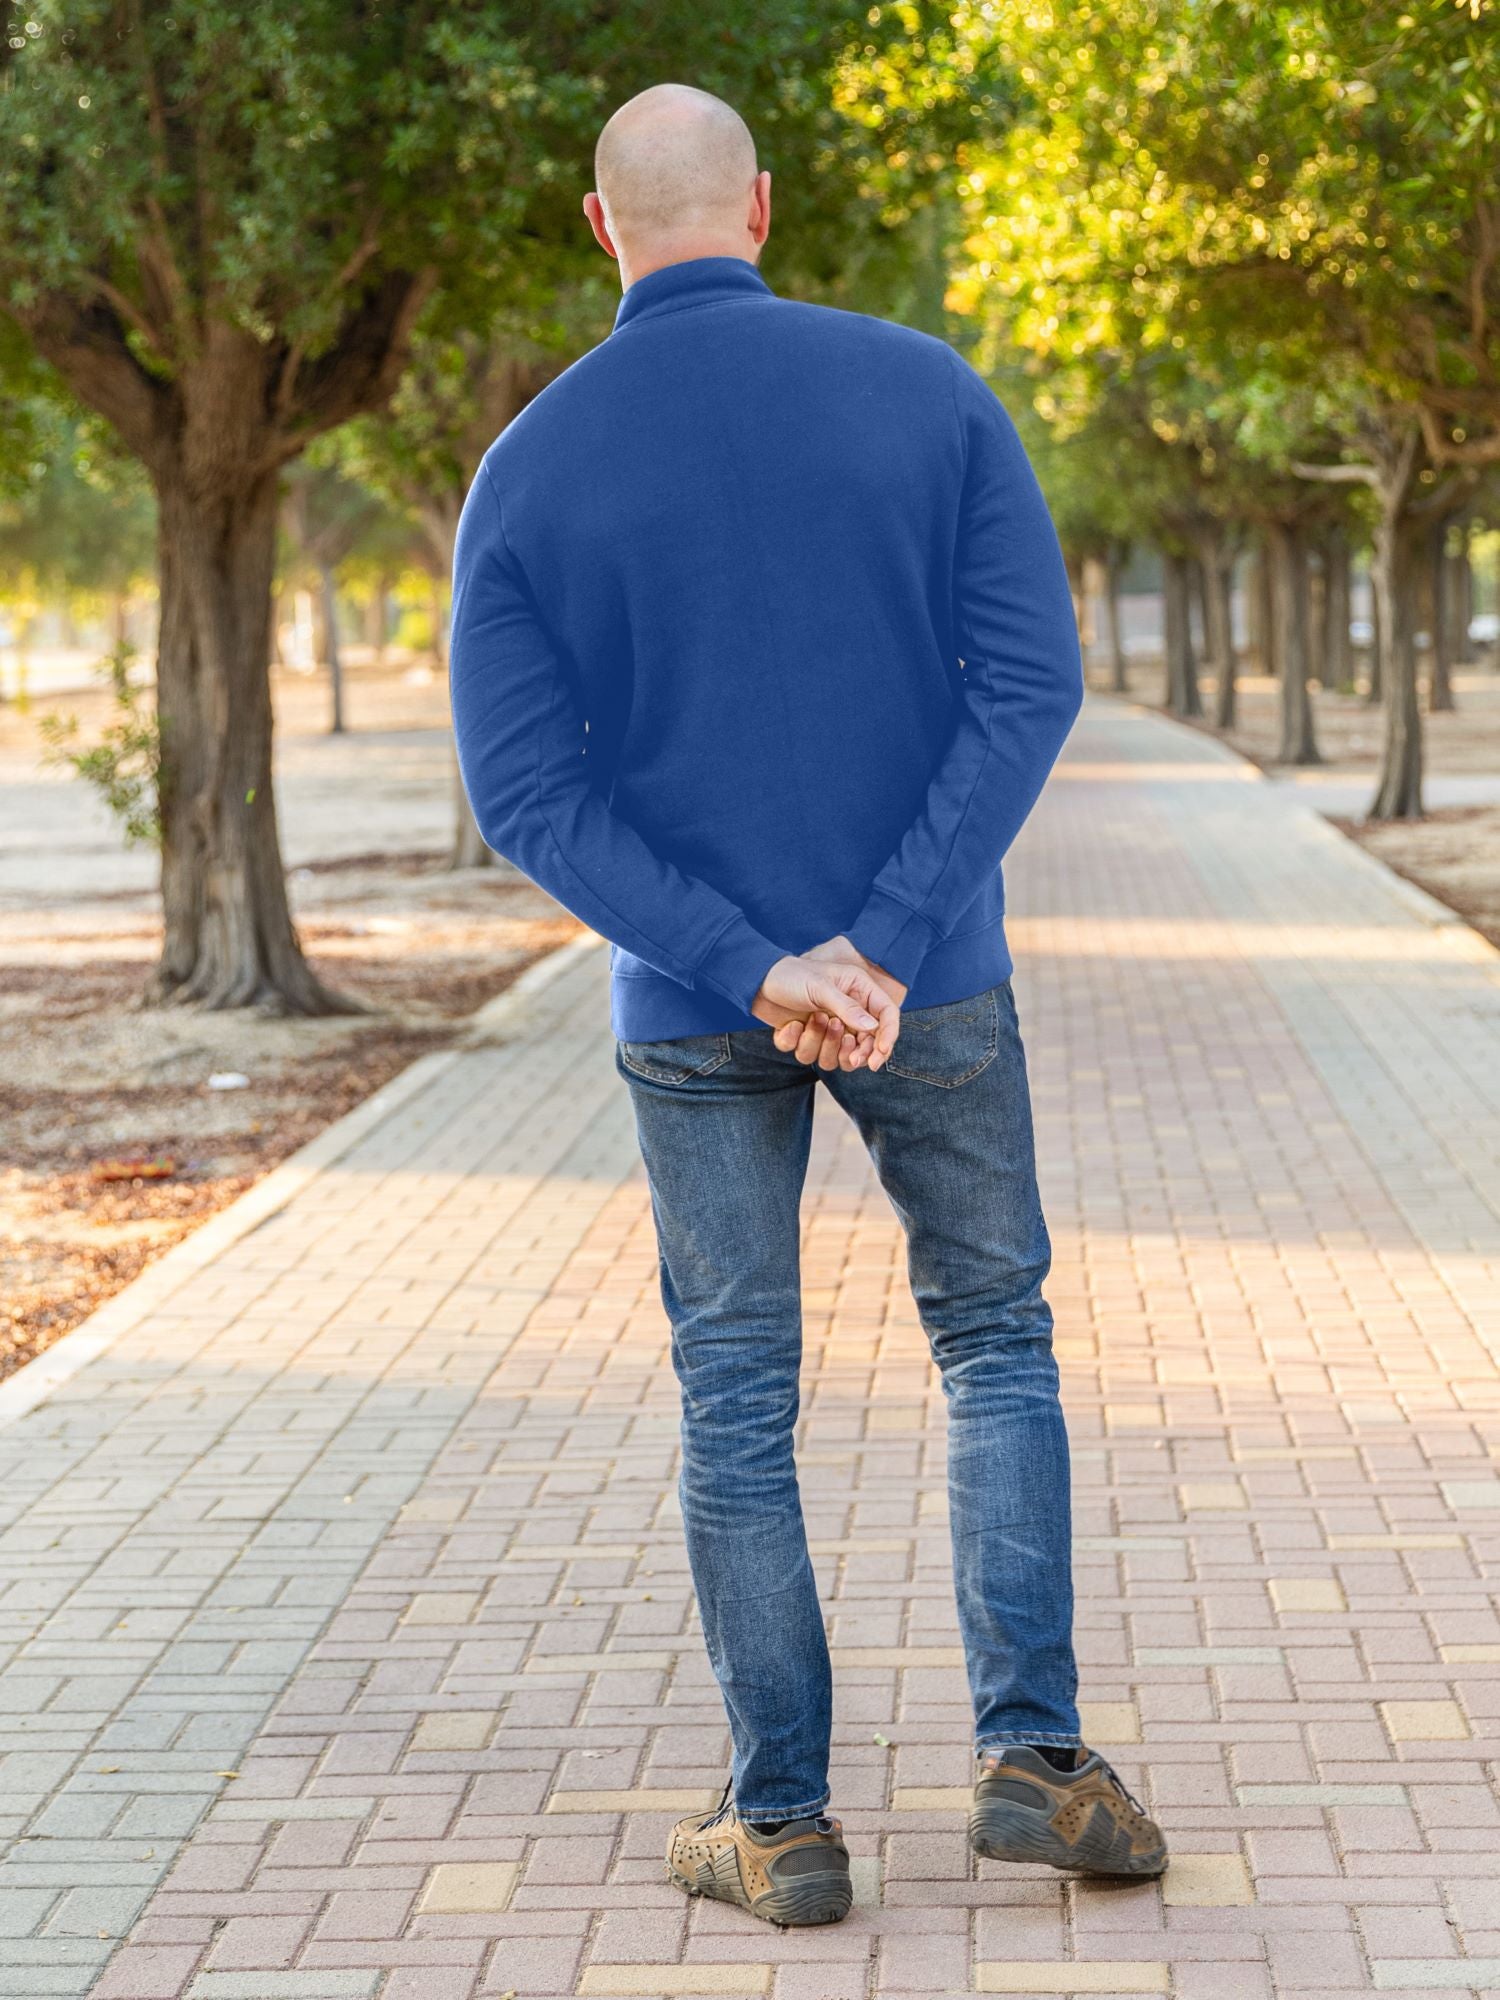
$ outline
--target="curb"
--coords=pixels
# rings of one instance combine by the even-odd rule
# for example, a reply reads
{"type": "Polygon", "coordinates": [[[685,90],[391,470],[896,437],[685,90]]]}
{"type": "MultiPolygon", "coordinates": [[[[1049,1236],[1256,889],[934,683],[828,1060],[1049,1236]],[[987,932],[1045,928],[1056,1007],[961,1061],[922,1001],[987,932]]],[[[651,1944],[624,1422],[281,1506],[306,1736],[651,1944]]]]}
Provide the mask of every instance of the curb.
{"type": "Polygon", "coordinates": [[[556,948],[532,964],[509,987],[471,1014],[454,1047],[420,1056],[383,1087],[326,1128],[160,1258],[67,1334],[0,1383],[0,1430],[35,1410],[58,1387],[129,1332],[217,1256],[286,1206],[320,1172],[340,1159],[464,1054],[489,1042],[509,1027],[537,995],[604,941],[589,933],[556,948]]]}

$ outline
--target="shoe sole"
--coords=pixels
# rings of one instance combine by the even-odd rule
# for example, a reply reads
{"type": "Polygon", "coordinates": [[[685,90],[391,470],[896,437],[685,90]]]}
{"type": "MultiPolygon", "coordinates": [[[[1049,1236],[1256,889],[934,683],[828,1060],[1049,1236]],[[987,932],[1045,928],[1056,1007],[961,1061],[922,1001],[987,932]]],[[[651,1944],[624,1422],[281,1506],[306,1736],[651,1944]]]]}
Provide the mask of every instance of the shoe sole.
{"type": "Polygon", "coordinates": [[[842,1871],[817,1872],[795,1877],[752,1904],[738,1883],[738,1869],[732,1883],[703,1867],[697,1879],[690,1879],[668,1865],[669,1880],[691,1897],[704,1896],[734,1904],[760,1919],[782,1927],[809,1927],[842,1921],[852,1906],[852,1882],[842,1871]]]}
{"type": "Polygon", "coordinates": [[[1144,1854],[1132,1853],[1129,1834],[1102,1805],[1077,1840],[1066,1843],[1039,1812],[1006,1800],[976,1803],[969,1821],[969,1840],[976,1853],[984,1858],[1021,1863],[1042,1863],[1057,1869],[1120,1877],[1155,1878],[1164,1873],[1169,1863],[1165,1846],[1144,1854]]]}

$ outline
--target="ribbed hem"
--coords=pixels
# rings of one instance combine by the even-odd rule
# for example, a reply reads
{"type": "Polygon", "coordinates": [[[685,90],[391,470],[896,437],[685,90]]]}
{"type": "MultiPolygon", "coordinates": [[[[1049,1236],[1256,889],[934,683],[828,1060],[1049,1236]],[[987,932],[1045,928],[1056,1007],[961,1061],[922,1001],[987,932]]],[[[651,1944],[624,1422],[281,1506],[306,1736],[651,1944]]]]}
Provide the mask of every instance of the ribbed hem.
{"type": "Polygon", "coordinates": [[[706,985],[733,1002],[747,1014],[769,970],[786,952],[761,934],[742,915],[736,915],[718,935],[695,970],[694,987],[706,985]]]}
{"type": "Polygon", "coordinates": [[[914,986],[922,962],[937,940],[937,932],[931,924],[896,899],[877,889],[873,891],[847,934],[860,952],[907,987],[914,986]]]}
{"type": "MultiPolygon", "coordinates": [[[[628,959],[622,969],[617,954],[612,978],[611,1021],[614,1034],[624,1042],[649,1042],[739,1031],[772,1032],[745,1009],[704,986],[696,990],[628,959]]],[[[924,958],[917,981],[908,993],[903,1011],[945,1004],[985,992],[1009,978],[1013,968],[1001,917],[986,927],[934,946],[924,958]]]]}

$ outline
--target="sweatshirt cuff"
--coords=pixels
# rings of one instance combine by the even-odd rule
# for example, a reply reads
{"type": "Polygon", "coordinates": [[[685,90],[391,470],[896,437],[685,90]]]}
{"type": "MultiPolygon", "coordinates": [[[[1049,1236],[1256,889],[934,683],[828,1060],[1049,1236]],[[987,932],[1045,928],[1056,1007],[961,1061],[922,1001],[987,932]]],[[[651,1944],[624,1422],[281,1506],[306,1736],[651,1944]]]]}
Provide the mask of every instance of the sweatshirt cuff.
{"type": "Polygon", "coordinates": [[[895,898],[875,888],[847,933],[852,943],[867,958],[909,989],[914,983],[922,962],[937,938],[936,928],[895,898]]]}
{"type": "Polygon", "coordinates": [[[760,933],[741,915],[737,915],[718,935],[694,971],[693,982],[694,988],[707,986],[735,1002],[747,1015],[770,967],[787,954],[786,948],[774,944],[760,933]]]}

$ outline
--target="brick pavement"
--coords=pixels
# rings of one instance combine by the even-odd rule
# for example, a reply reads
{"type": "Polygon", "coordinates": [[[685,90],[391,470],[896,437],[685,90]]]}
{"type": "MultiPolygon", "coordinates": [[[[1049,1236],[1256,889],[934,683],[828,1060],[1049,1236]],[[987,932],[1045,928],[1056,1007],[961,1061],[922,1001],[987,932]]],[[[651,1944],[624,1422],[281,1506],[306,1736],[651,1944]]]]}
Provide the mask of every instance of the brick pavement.
{"type": "Polygon", "coordinates": [[[1085,1726],[1168,1826],[1177,1861],[1163,1885],[1091,1886],[968,1858],[962,1835],[968,1720],[946,1567],[941,1406],[902,1280],[899,1238],[852,1132],[821,1112],[806,1205],[807,1390],[803,1480],[839,1679],[834,1790],[856,1856],[857,1910],[842,1927],[783,1936],[722,1905],[686,1904],[661,1878],[664,1821],[718,1792],[726,1735],[694,1626],[673,1496],[675,1408],[643,1189],[604,1025],[602,954],[577,951],[479,1047],[431,1066],[245,1233],[169,1273],[113,1344],[0,1437],[0,1994],[127,2000],[769,1994],[781,2000],[998,1992],[1256,2000],[1402,1989],[1500,1996],[1500,1634],[1491,1579],[1500,1562],[1500,959],[1214,745],[1128,708],[1091,706],[1010,874],[1055,1268],[1052,1290],[1074,1443],[1085,1726]]]}

